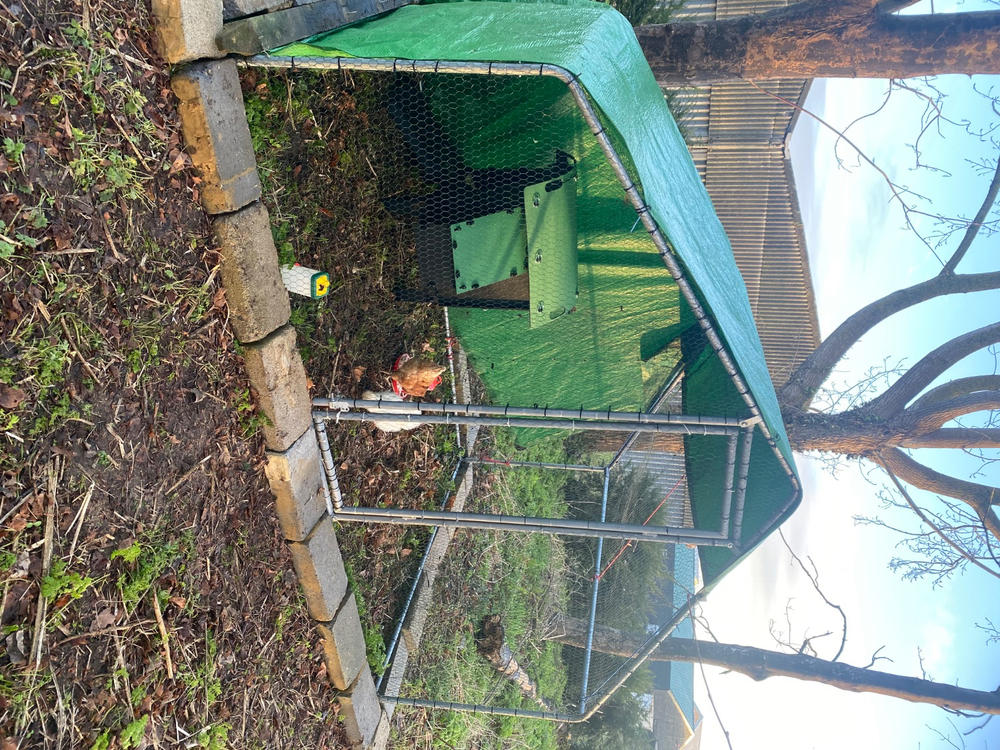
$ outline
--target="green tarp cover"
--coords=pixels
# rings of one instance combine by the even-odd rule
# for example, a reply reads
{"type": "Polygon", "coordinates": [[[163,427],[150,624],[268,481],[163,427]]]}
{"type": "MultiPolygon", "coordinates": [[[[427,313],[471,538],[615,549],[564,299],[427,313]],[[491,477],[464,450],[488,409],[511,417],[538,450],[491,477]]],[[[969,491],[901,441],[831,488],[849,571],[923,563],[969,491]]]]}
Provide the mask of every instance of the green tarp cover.
{"type": "MultiPolygon", "coordinates": [[[[669,240],[749,388],[778,447],[791,466],[792,457],[744,285],[725,234],[656,81],[647,64],[628,21],[608,6],[583,0],[561,3],[455,2],[404,7],[382,17],[355,26],[322,34],[268,53],[277,57],[351,57],[427,60],[546,63],[560,66],[576,75],[624,151],[655,221],[669,240]]],[[[768,460],[763,440],[756,440],[752,457],[765,463],[763,478],[752,466],[743,540],[755,543],[790,511],[791,484],[772,455],[768,460]],[[758,502],[762,494],[772,499],[758,502]]],[[[736,560],[727,549],[702,549],[705,582],[710,581],[736,560]]],[[[686,397],[685,408],[689,411],[697,399],[686,397]]],[[[706,403],[706,413],[719,413],[706,403]]]]}

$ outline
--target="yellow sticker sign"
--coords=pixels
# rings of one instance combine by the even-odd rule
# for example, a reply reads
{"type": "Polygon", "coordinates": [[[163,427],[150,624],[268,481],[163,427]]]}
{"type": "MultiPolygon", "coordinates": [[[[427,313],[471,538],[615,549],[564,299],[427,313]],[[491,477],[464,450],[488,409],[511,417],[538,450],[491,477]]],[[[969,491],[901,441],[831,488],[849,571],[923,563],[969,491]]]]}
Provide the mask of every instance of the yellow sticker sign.
{"type": "Polygon", "coordinates": [[[315,298],[319,298],[325,296],[328,292],[331,284],[328,274],[324,273],[318,273],[313,278],[313,291],[312,296],[315,298]]]}

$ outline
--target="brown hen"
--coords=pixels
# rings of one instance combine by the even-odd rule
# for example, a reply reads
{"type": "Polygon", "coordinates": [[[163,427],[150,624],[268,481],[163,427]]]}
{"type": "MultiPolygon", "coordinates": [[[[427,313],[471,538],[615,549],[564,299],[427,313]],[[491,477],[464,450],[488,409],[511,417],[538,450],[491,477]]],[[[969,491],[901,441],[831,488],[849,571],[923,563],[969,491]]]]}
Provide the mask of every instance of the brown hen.
{"type": "Polygon", "coordinates": [[[414,358],[403,362],[396,371],[391,373],[391,377],[404,393],[400,395],[408,395],[420,398],[424,397],[428,391],[433,389],[441,383],[441,375],[446,368],[425,359],[414,358]]]}

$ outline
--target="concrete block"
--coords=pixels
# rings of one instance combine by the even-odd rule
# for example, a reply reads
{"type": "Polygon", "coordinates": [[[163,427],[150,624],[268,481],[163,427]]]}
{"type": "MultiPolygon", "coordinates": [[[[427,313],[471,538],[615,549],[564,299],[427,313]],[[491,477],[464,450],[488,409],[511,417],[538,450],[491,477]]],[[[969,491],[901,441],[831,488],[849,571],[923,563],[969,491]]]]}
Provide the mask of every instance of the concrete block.
{"type": "Polygon", "coordinates": [[[278,452],[285,451],[308,430],[312,430],[311,403],[307,388],[305,371],[296,346],[296,335],[292,326],[285,326],[261,342],[247,345],[244,350],[244,357],[251,384],[256,392],[259,406],[270,423],[262,426],[268,449],[278,452]]]}
{"type": "Polygon", "coordinates": [[[355,596],[352,594],[348,596],[333,622],[316,624],[323,640],[324,656],[329,678],[335,687],[344,691],[356,680],[362,669],[367,669],[366,645],[355,596]]]}
{"type": "Polygon", "coordinates": [[[341,706],[340,716],[343,720],[346,733],[350,742],[356,747],[367,747],[371,745],[383,716],[383,712],[377,696],[373,679],[369,670],[364,668],[348,694],[341,695],[338,699],[341,706]]]}
{"type": "Polygon", "coordinates": [[[223,0],[152,0],[152,12],[155,20],[156,34],[156,44],[161,55],[170,63],[174,64],[222,57],[222,53],[216,45],[215,38],[223,24],[223,0]]]}
{"type": "Polygon", "coordinates": [[[331,522],[324,517],[304,542],[291,542],[289,546],[294,566],[311,616],[321,622],[333,621],[348,590],[347,576],[331,522]]]}
{"type": "Polygon", "coordinates": [[[469,403],[472,399],[468,359],[465,351],[461,349],[457,349],[454,353],[455,366],[456,372],[456,390],[457,398],[460,403],[469,403]]]}
{"type": "MultiPolygon", "coordinates": [[[[464,350],[458,350],[455,357],[456,371],[456,393],[459,403],[471,403],[475,400],[472,393],[469,362],[464,350]]],[[[467,452],[471,451],[478,437],[479,425],[468,425],[463,428],[464,447],[467,452]]]]}
{"type": "Polygon", "coordinates": [[[473,466],[469,465],[466,469],[457,479],[458,484],[455,493],[451,509],[456,512],[462,511],[471,493],[474,479],[473,466]]]}
{"type": "Polygon", "coordinates": [[[374,737],[369,746],[369,750],[384,750],[387,746],[391,731],[391,723],[389,714],[384,711],[382,717],[376,729],[374,737]]]}
{"type": "Polygon", "coordinates": [[[424,572],[432,571],[436,574],[446,554],[451,540],[445,532],[445,528],[439,528],[436,534],[428,552],[424,568],[424,572]]]}
{"type": "Polygon", "coordinates": [[[324,490],[322,461],[314,430],[307,430],[286,452],[276,452],[268,451],[265,472],[275,499],[276,510],[285,538],[290,541],[302,541],[327,513],[324,490]]]}
{"type": "MultiPolygon", "coordinates": [[[[409,650],[404,639],[398,641],[395,653],[384,682],[384,696],[400,696],[409,658],[409,650]]],[[[384,708],[390,720],[395,710],[396,703],[387,703],[384,708]]]]}
{"type": "Polygon", "coordinates": [[[194,63],[172,77],[171,86],[179,101],[178,109],[188,150],[195,166],[202,174],[201,199],[206,210],[210,215],[235,211],[261,198],[261,186],[254,155],[235,60],[217,60],[194,63]]]}
{"type": "Polygon", "coordinates": [[[222,0],[222,13],[223,21],[227,22],[244,17],[291,7],[294,3],[290,0],[222,0]]]}
{"type": "Polygon", "coordinates": [[[214,233],[221,252],[221,275],[234,332],[240,341],[246,343],[260,340],[288,322],[290,314],[289,296],[284,286],[279,268],[277,251],[272,238],[268,212],[261,202],[257,201],[234,213],[215,217],[213,224],[214,233]]]}
{"type": "Polygon", "coordinates": [[[410,652],[417,652],[425,628],[432,601],[433,576],[429,577],[426,570],[421,575],[421,579],[409,609],[402,628],[402,638],[410,652]]]}

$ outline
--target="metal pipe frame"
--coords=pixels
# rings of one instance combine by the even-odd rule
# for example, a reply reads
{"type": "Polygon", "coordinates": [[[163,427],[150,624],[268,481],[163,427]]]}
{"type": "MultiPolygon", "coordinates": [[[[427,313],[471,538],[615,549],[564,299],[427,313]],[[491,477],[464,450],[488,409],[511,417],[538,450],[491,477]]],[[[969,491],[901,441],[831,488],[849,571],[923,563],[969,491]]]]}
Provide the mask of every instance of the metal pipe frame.
{"type": "MultiPolygon", "coordinates": [[[[248,58],[247,64],[261,67],[386,72],[441,73],[491,75],[546,75],[558,78],[567,85],[587,123],[613,168],[631,202],[712,347],[747,406],[794,489],[781,511],[787,510],[801,493],[801,484],[763,419],[755,400],[696,294],[670,244],[654,219],[604,128],[585,90],[573,73],[559,66],[545,64],[398,60],[394,59],[334,58],[271,58],[265,54],[248,58]]],[[[585,712],[578,715],[513,709],[498,709],[486,706],[386,697],[386,702],[398,704],[578,723],[585,721],[595,714],[685,617],[691,609],[707,592],[704,588],[667,622],[645,648],[632,659],[618,680],[585,712]]],[[[742,524],[742,507],[736,512],[742,524]]]]}
{"type": "Polygon", "coordinates": [[[715,546],[732,547],[732,540],[716,531],[687,528],[656,527],[582,520],[449,511],[419,510],[357,506],[343,506],[334,516],[334,520],[345,522],[381,523],[396,525],[426,525],[564,535],[597,538],[601,537],[627,540],[695,544],[703,546],[715,546]]]}
{"type": "Polygon", "coordinates": [[[730,427],[711,425],[664,424],[654,423],[610,421],[603,422],[571,419],[470,416],[451,414],[416,414],[409,412],[390,412],[387,407],[382,411],[373,414],[366,411],[314,411],[312,416],[334,421],[349,421],[371,423],[382,421],[404,422],[416,426],[427,424],[439,424],[448,425],[459,424],[506,427],[566,430],[625,432],[633,431],[666,434],[695,435],[731,435],[739,433],[739,427],[730,427]]]}
{"type": "Polygon", "coordinates": [[[720,534],[728,535],[733,497],[736,469],[737,436],[730,436],[727,441],[727,459],[722,508],[720,523],[720,534]]]}
{"type": "Polygon", "coordinates": [[[754,432],[753,430],[747,430],[744,434],[741,449],[741,458],[736,490],[736,505],[731,536],[738,549],[742,548],[741,544],[744,503],[748,480],[750,457],[754,432]]]}
{"type": "Polygon", "coordinates": [[[478,457],[470,457],[465,459],[467,463],[475,465],[496,466],[507,468],[534,468],[596,473],[604,472],[607,467],[578,464],[555,463],[511,460],[501,459],[493,459],[478,457]]]}
{"type": "Polygon", "coordinates": [[[389,401],[381,399],[316,398],[311,402],[315,409],[342,412],[363,409],[379,409],[381,415],[417,415],[425,413],[430,415],[481,416],[538,418],[581,421],[590,420],[606,423],[620,421],[636,422],[642,424],[675,425],[700,428],[705,426],[735,428],[747,427],[754,422],[735,418],[677,414],[660,414],[646,412],[585,409],[581,407],[577,409],[484,404],[412,401],[389,401]]]}
{"type": "Polygon", "coordinates": [[[335,469],[335,465],[328,438],[325,421],[314,416],[313,421],[321,456],[321,463],[323,464],[324,482],[323,488],[328,513],[332,518],[343,505],[343,499],[335,469]]]}
{"type": "MultiPolygon", "coordinates": [[[[587,692],[592,655],[593,638],[596,620],[596,611],[601,575],[604,537],[598,537],[595,559],[595,571],[592,588],[584,660],[584,665],[581,686],[580,713],[586,713],[587,692]]],[[[610,469],[604,468],[601,510],[600,517],[601,523],[605,523],[610,477],[610,469]]]]}

